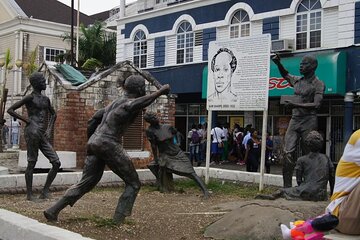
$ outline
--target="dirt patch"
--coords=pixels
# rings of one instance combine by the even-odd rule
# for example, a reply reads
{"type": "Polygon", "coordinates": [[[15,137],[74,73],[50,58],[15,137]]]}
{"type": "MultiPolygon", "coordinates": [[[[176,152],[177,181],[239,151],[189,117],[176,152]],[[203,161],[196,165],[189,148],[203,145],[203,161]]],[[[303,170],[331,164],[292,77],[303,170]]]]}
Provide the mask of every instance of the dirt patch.
{"type": "MultiPolygon", "coordinates": [[[[112,218],[119,196],[123,191],[123,187],[107,188],[97,188],[84,196],[72,207],[68,206],[60,213],[58,223],[48,223],[43,216],[43,211],[50,206],[63,195],[64,191],[52,193],[52,200],[37,203],[26,201],[24,194],[9,195],[5,194],[0,195],[0,207],[30,217],[44,223],[53,225],[73,231],[94,239],[103,240],[113,239],[142,240],[160,240],[167,239],[191,240],[210,239],[203,237],[207,227],[221,218],[226,214],[248,203],[257,193],[258,186],[245,184],[217,182],[216,184],[210,184],[208,189],[212,191],[211,199],[203,200],[201,192],[192,181],[176,181],[177,192],[165,194],[156,191],[156,187],[147,185],[142,187],[134,205],[132,216],[128,217],[123,225],[113,225],[112,218]]],[[[324,204],[310,203],[310,206],[316,206],[316,210],[306,207],[313,214],[324,209],[324,204]]],[[[277,206],[284,204],[289,201],[271,201],[277,206]]],[[[266,188],[266,192],[274,191],[274,188],[266,188]]]]}
{"type": "MultiPolygon", "coordinates": [[[[126,219],[125,224],[119,226],[113,225],[111,220],[119,197],[123,190],[123,187],[110,188],[97,188],[84,196],[72,207],[68,206],[60,213],[58,222],[50,224],[76,232],[88,237],[101,240],[114,239],[155,239],[159,240],[166,239],[190,239],[194,240],[199,239],[204,239],[203,234],[207,226],[216,221],[223,216],[224,212],[220,212],[216,206],[224,202],[245,201],[244,195],[238,194],[225,194],[213,191],[211,198],[207,200],[203,200],[201,191],[195,187],[177,188],[178,192],[165,194],[158,192],[154,186],[143,186],[139,193],[134,206],[132,215],[126,219]]],[[[30,217],[44,223],[48,223],[43,216],[43,211],[50,206],[63,195],[64,191],[52,193],[52,199],[42,202],[37,203],[26,201],[24,194],[18,194],[14,195],[4,194],[0,195],[0,204],[2,208],[30,217]]],[[[249,194],[247,193],[251,199],[256,192],[256,186],[251,189],[249,194]]],[[[238,185],[239,189],[245,187],[238,185]]]]}

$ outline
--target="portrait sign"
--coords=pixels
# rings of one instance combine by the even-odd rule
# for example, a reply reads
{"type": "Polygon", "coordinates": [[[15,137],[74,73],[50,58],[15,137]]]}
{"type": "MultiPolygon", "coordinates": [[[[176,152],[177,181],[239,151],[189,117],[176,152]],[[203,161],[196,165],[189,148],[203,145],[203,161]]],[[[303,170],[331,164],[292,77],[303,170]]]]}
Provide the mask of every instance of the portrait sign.
{"type": "Polygon", "coordinates": [[[271,38],[270,34],[266,34],[256,36],[246,37],[224,41],[214,41],[209,43],[208,60],[208,75],[207,98],[207,110],[227,111],[231,110],[238,111],[262,111],[268,108],[268,104],[270,63],[270,56],[271,38]]]}

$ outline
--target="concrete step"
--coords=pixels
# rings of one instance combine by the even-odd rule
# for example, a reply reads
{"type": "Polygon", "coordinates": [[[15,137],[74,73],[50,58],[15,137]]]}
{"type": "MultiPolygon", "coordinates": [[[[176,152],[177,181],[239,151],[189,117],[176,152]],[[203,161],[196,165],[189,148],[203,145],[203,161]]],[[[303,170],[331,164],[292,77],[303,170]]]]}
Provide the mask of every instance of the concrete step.
{"type": "Polygon", "coordinates": [[[0,166],[0,175],[5,175],[9,174],[8,168],[0,166]]]}
{"type": "Polygon", "coordinates": [[[335,232],[336,233],[332,233],[328,235],[325,235],[325,239],[330,240],[360,240],[360,236],[359,235],[355,236],[357,235],[347,235],[335,232]]]}

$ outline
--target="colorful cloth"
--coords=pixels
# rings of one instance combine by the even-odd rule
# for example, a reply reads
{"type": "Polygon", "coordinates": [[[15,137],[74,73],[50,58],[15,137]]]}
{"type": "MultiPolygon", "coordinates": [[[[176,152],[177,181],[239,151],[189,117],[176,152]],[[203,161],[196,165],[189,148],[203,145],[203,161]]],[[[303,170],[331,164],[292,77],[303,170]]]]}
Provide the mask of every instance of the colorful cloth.
{"type": "Polygon", "coordinates": [[[330,212],[338,217],[339,211],[339,206],[348,196],[354,189],[354,188],[360,184],[360,130],[358,130],[352,134],[344,150],[344,152],[339,162],[336,170],[334,192],[331,198],[331,202],[326,209],[326,212],[330,212]]]}

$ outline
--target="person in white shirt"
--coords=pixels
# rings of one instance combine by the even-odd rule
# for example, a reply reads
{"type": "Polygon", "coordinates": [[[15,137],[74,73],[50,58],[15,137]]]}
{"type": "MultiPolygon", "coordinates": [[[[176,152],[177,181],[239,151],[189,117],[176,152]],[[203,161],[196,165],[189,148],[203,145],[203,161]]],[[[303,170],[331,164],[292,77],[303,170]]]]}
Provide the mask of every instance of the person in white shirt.
{"type": "Polygon", "coordinates": [[[215,163],[216,164],[220,164],[220,159],[223,149],[223,140],[225,136],[224,135],[224,131],[217,125],[216,127],[211,130],[212,143],[211,146],[211,162],[215,163]]]}
{"type": "Polygon", "coordinates": [[[15,146],[19,145],[19,138],[20,126],[20,122],[16,119],[18,118],[13,118],[11,125],[11,137],[12,145],[15,146]]]}
{"type": "Polygon", "coordinates": [[[224,146],[221,158],[222,161],[227,161],[228,159],[229,147],[228,143],[229,137],[229,125],[227,122],[222,129],[223,129],[224,135],[223,144],[224,146]]]}

